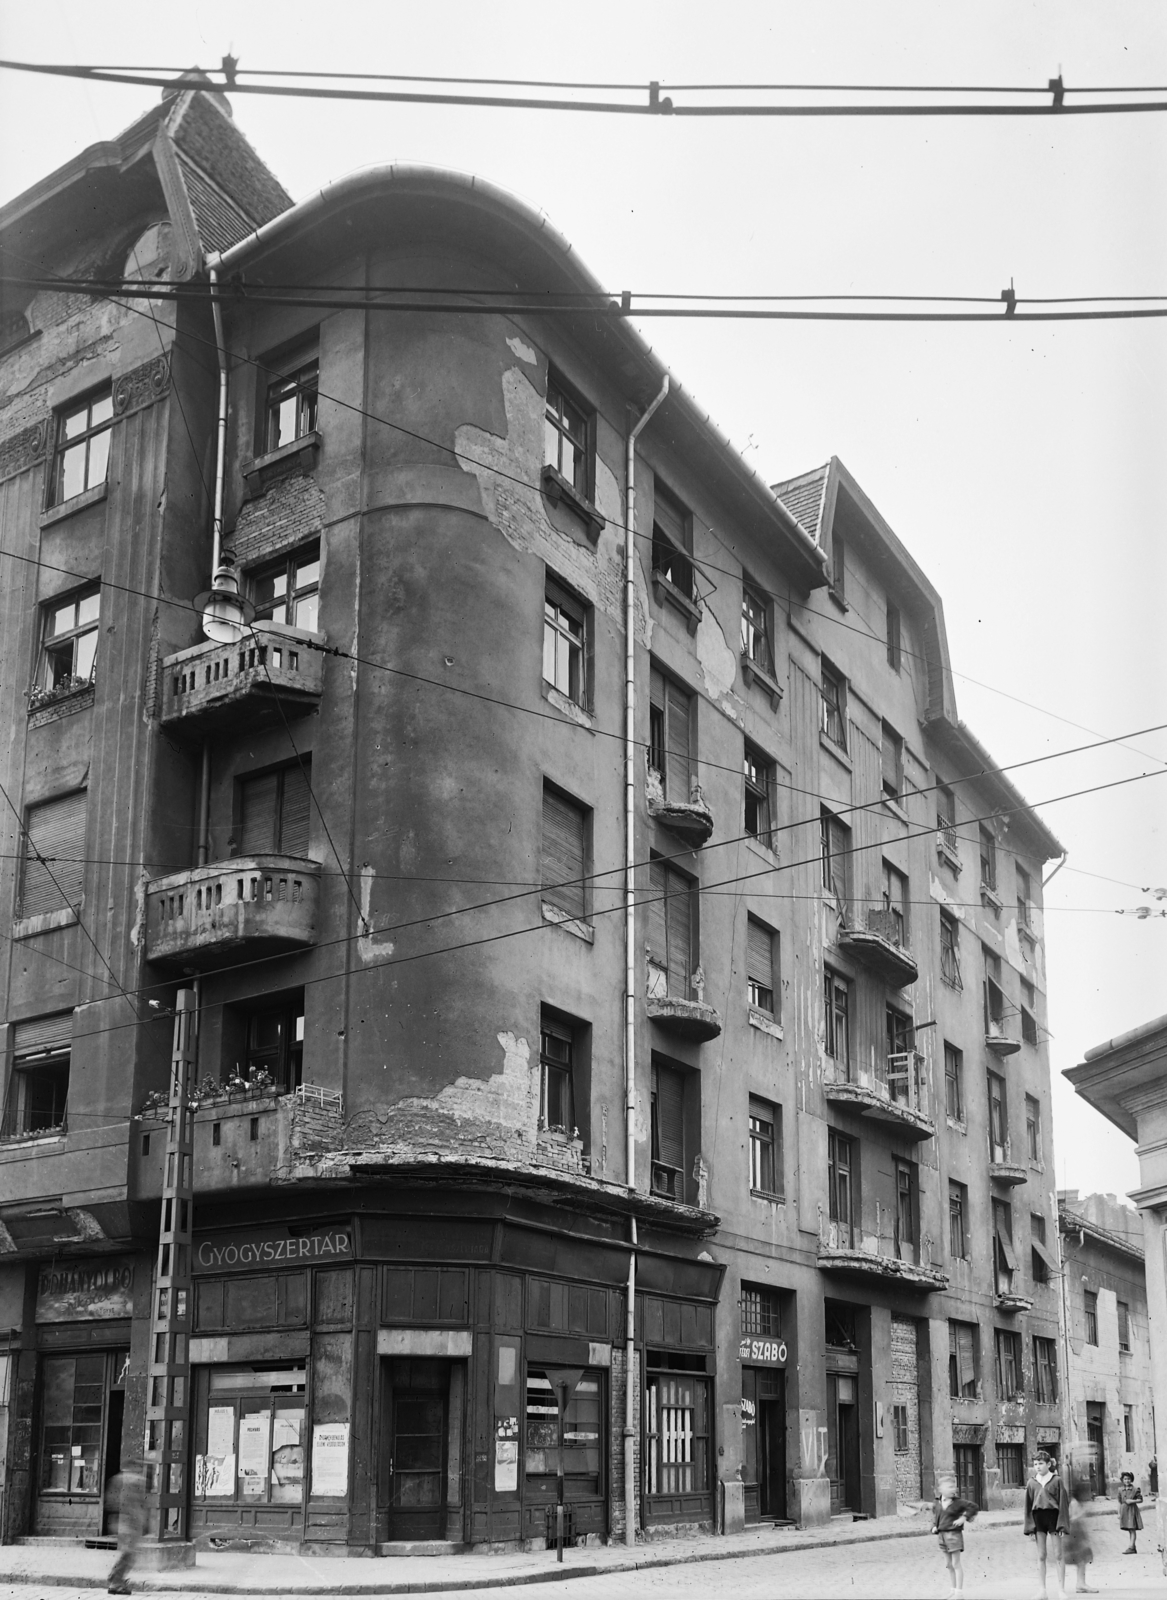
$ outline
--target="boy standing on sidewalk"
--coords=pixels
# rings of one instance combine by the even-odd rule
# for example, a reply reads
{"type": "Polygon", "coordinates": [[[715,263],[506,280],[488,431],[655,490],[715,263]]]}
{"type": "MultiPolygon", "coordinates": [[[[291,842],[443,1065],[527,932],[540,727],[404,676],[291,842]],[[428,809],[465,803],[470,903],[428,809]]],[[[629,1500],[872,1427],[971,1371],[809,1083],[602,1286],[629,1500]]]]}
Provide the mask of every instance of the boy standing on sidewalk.
{"type": "Polygon", "coordinates": [[[959,1497],[957,1481],[954,1475],[944,1473],[937,1481],[938,1495],[933,1507],[933,1529],[945,1554],[950,1583],[949,1600],[963,1592],[962,1554],[964,1546],[962,1529],[980,1510],[976,1505],[959,1497]]]}

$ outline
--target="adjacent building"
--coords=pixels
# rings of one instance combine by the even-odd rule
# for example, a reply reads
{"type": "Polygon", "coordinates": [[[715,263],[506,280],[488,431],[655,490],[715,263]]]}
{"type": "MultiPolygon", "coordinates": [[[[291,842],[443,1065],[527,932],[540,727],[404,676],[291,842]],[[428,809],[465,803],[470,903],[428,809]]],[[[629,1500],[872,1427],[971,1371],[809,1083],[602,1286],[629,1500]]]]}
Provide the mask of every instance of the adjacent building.
{"type": "Polygon", "coordinates": [[[841,462],[771,487],[747,466],[540,214],[479,180],[420,167],[372,168],[294,207],[239,133],[224,100],[187,81],[114,144],[94,148],[0,212],[5,258],[26,264],[6,290],[0,424],[3,849],[5,1111],[0,1154],[0,1333],[8,1368],[3,1534],[102,1534],[104,1482],[165,1425],[173,1533],[355,1551],[543,1539],[562,1486],[574,1538],[885,1513],[928,1496],[940,1467],[989,1506],[1020,1492],[1027,1453],[1062,1438],[1057,1259],[1041,901],[1042,866],[1062,848],[956,714],[940,596],[841,462]],[[191,1172],[169,1168],[167,1101],[176,1016],[193,1009],[191,1172]],[[156,301],[102,297],[102,280],[154,282],[156,301]]]}

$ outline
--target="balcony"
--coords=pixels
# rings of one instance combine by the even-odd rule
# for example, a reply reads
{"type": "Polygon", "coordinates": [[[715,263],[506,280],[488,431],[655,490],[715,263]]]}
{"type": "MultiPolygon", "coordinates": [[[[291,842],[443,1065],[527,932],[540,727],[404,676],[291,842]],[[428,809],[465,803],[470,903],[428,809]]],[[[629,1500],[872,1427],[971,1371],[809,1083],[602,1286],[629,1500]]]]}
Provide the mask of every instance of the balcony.
{"type": "Polygon", "coordinates": [[[886,909],[868,910],[866,926],[842,926],[837,937],[838,947],[847,952],[874,972],[876,976],[893,988],[903,988],[916,982],[918,977],[917,964],[908,946],[908,928],[906,918],[886,909]]]}
{"type": "Polygon", "coordinates": [[[1005,1314],[1010,1315],[1030,1311],[1034,1303],[1033,1299],[1011,1290],[996,1293],[994,1300],[995,1308],[1005,1314]]]}
{"type": "Polygon", "coordinates": [[[209,969],[231,962],[242,950],[255,957],[311,947],[316,941],[320,867],[317,863],[286,856],[262,855],[215,863],[152,880],[147,889],[146,960],[196,969],[209,969]]]}
{"type": "Polygon", "coordinates": [[[699,784],[693,781],[689,801],[665,797],[662,773],[650,760],[647,773],[646,802],[649,816],[659,821],[691,848],[698,848],[706,842],[713,832],[714,818],[699,784]]]}
{"type": "Polygon", "coordinates": [[[994,1157],[990,1162],[989,1171],[990,1181],[1012,1188],[1028,1182],[1028,1170],[1026,1166],[1004,1159],[999,1160],[994,1157]]]}
{"type": "Polygon", "coordinates": [[[827,1240],[820,1239],[817,1255],[817,1264],[820,1271],[867,1280],[877,1279],[924,1293],[929,1293],[946,1289],[950,1281],[948,1275],[933,1264],[903,1260],[895,1256],[881,1254],[842,1242],[834,1243],[837,1225],[831,1224],[831,1237],[827,1240]]]}
{"type": "Polygon", "coordinates": [[[323,655],[311,645],[324,645],[324,635],[264,621],[233,646],[206,642],[164,659],[162,722],[173,734],[194,739],[242,728],[253,728],[303,716],[318,708],[322,693],[323,655]]]}
{"type": "Polygon", "coordinates": [[[925,1060],[919,1052],[910,1051],[886,1056],[883,1076],[872,1079],[862,1070],[856,1080],[829,1080],[823,1083],[827,1101],[876,1121],[893,1125],[900,1137],[917,1141],[932,1137],[935,1130],[929,1107],[925,1060]]]}
{"type": "Polygon", "coordinates": [[[938,819],[936,838],[937,851],[939,859],[951,868],[955,874],[959,875],[961,868],[959,849],[959,839],[955,825],[949,821],[938,819]]]}
{"type": "Polygon", "coordinates": [[[1001,1057],[1017,1053],[1021,1047],[1021,1041],[1006,1034],[1004,1020],[989,1018],[986,1021],[985,1046],[990,1052],[1001,1057]]]}
{"type": "Polygon", "coordinates": [[[723,1029],[719,1013],[711,1006],[702,1002],[668,995],[650,996],[647,1001],[647,1015],[657,1026],[676,1037],[692,1043],[706,1043],[718,1037],[723,1029]]]}

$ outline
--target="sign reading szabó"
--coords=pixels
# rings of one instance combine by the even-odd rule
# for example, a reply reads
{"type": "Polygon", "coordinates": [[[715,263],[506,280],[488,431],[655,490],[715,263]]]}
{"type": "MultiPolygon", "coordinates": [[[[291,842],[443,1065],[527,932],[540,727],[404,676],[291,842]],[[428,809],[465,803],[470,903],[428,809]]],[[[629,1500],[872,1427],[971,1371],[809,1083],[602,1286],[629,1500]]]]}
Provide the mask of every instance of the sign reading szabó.
{"type": "Polygon", "coordinates": [[[787,1359],[787,1346],[782,1339],[750,1338],[742,1338],[739,1347],[739,1359],[753,1365],[785,1366],[787,1359]]]}
{"type": "Polygon", "coordinates": [[[40,1323],[119,1319],[133,1316],[134,1263],[124,1257],[79,1262],[59,1263],[41,1268],[38,1280],[35,1319],[40,1323]]]}
{"type": "Polygon", "coordinates": [[[351,1230],[347,1225],[292,1236],[287,1230],[254,1230],[210,1236],[194,1242],[193,1249],[193,1272],[203,1274],[305,1265],[320,1265],[335,1261],[353,1259],[351,1230]]]}

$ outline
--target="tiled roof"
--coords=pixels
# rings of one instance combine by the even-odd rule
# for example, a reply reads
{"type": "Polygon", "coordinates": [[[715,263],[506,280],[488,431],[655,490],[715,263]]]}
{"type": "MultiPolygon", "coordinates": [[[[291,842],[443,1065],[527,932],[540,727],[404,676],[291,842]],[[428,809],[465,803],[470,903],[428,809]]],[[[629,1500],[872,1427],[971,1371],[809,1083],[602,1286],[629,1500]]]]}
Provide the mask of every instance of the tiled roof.
{"type": "MultiPolygon", "coordinates": [[[[246,224],[213,248],[223,248],[291,206],[292,200],[227,114],[207,92],[192,93],[169,127],[177,149],[183,158],[185,171],[193,164],[224,196],[229,196],[239,215],[246,219],[246,224]]],[[[221,227],[226,219],[220,208],[217,221],[221,227]]]]}
{"type": "Polygon", "coordinates": [[[812,472],[793,479],[777,483],[772,486],[774,493],[816,543],[820,540],[820,521],[825,486],[829,468],[828,464],[812,472]]]}
{"type": "Polygon", "coordinates": [[[235,204],[207,179],[199,169],[180,155],[179,165],[194,215],[199,237],[205,248],[212,251],[223,250],[248,234],[256,224],[235,204]]]}

